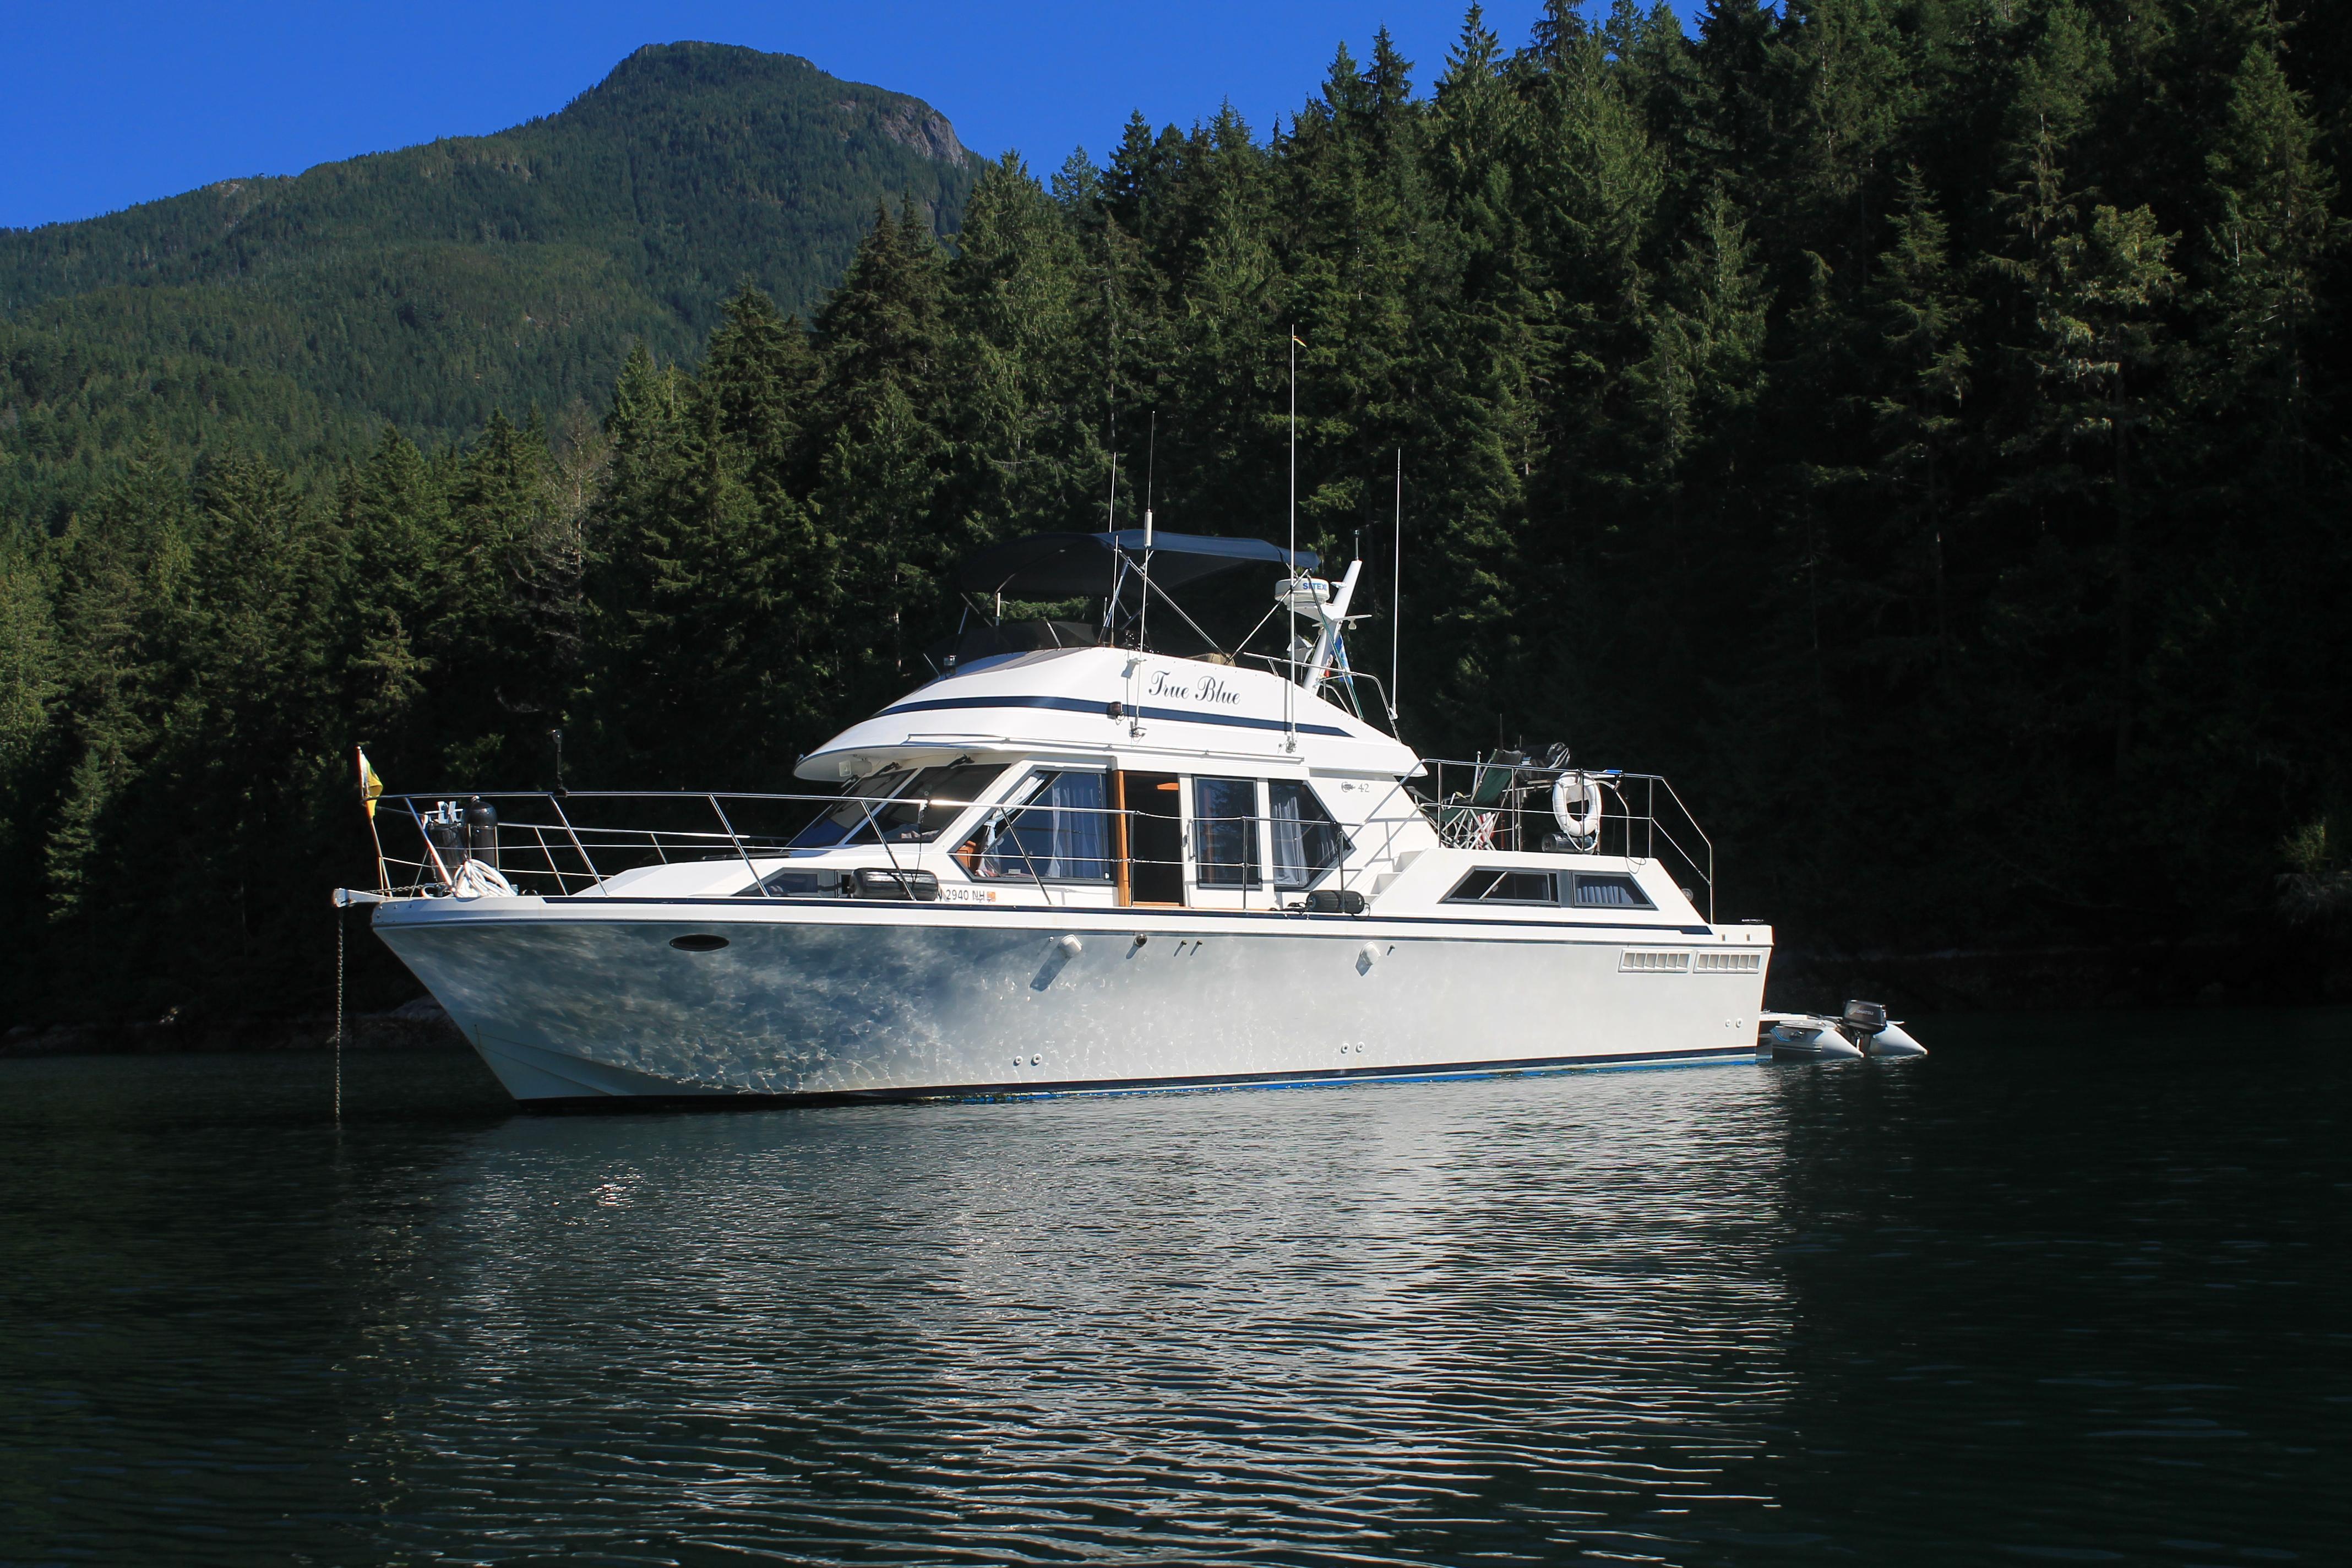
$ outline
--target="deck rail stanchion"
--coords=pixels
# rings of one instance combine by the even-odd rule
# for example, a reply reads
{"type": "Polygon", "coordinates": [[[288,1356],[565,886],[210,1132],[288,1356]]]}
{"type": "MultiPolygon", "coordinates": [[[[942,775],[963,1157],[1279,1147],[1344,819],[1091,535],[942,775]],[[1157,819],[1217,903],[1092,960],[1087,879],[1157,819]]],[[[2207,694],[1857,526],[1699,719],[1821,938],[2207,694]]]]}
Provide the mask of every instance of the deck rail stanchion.
{"type": "Polygon", "coordinates": [[[556,858],[544,825],[533,824],[533,830],[542,855],[547,862],[549,873],[555,885],[557,896],[565,896],[568,892],[568,884],[556,858]]]}
{"type": "Polygon", "coordinates": [[[551,795],[545,796],[582,860],[590,886],[602,889],[604,879],[597,873],[593,860],[560,800],[551,795]]]}
{"type": "Polygon", "coordinates": [[[717,795],[713,794],[705,796],[754,881],[753,885],[766,891],[761,881],[757,868],[732,826],[717,795]]]}

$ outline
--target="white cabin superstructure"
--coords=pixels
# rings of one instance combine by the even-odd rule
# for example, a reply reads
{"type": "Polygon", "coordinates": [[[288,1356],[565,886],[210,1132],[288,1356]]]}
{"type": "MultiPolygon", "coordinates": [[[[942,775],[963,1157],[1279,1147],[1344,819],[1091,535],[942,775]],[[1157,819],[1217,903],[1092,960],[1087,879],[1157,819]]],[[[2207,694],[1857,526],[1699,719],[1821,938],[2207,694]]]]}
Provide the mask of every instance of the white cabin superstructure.
{"type": "Polygon", "coordinates": [[[509,1089],[524,1102],[985,1096],[1425,1077],[1753,1058],[1772,939],[1767,926],[1714,924],[1686,877],[1711,876],[1690,826],[1661,852],[1656,781],[1503,755],[1454,767],[1469,787],[1449,795],[1439,769],[1349,708],[1343,635],[1356,572],[1334,586],[1256,541],[1153,542],[1175,578],[1273,558],[1287,569],[1276,595],[1318,630],[1264,668],[1117,645],[1116,615],[1145,558],[1126,534],[1016,541],[1007,578],[1046,587],[1110,566],[1101,641],[990,650],[1013,638],[993,626],[938,679],[839,733],[797,764],[799,777],[841,793],[812,796],[462,794],[386,798],[424,840],[413,879],[396,888],[393,859],[373,896],[374,929],[447,1010],[509,1089]],[[622,829],[598,820],[624,805],[664,822],[622,829]],[[806,825],[762,833],[753,820],[789,812],[806,825]]]}

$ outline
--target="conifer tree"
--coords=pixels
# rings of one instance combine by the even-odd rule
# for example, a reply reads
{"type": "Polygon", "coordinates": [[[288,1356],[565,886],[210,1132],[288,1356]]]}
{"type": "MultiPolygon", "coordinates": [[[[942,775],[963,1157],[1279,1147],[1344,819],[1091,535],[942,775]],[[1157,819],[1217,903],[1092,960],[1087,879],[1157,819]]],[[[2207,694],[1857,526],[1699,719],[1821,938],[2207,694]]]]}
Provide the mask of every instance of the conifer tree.
{"type": "Polygon", "coordinates": [[[2210,221],[2199,266],[2205,282],[2198,300],[2221,398],[2248,401],[2260,409],[2267,468],[2303,479],[2309,461],[2310,378],[2307,346],[2326,256],[2340,241],[2343,227],[2333,213],[2334,178],[2315,154],[2315,132],[2301,97],[2286,80],[2275,47],[2250,47],[2230,84],[2227,115],[2206,162],[2210,221]]]}
{"type": "Polygon", "coordinates": [[[1969,389],[1972,362],[1964,334],[1969,302],[1951,265],[1948,228],[1916,164],[1901,178],[1891,247],[1879,258],[1877,286],[1891,379],[1875,404],[1883,448],[1879,465],[1912,522],[1927,563],[1938,668],[1949,672],[1953,636],[1946,561],[1952,446],[1961,431],[1960,409],[1969,389]]]}
{"type": "Polygon", "coordinates": [[[450,545],[450,526],[442,486],[413,442],[388,426],[370,458],[346,473],[340,488],[339,512],[351,569],[351,612],[347,626],[348,697],[359,733],[378,742],[377,755],[396,768],[408,758],[404,745],[414,742],[405,723],[422,697],[435,660],[419,647],[418,636],[447,612],[443,559],[450,545]]]}
{"type": "Polygon", "coordinates": [[[945,258],[909,210],[895,220],[885,211],[814,324],[825,374],[818,397],[827,433],[816,448],[813,506],[842,551],[843,679],[848,689],[874,701],[902,686],[921,645],[907,626],[910,608],[929,603],[938,589],[940,555],[925,527],[945,445],[936,421],[945,300],[945,258]]]}

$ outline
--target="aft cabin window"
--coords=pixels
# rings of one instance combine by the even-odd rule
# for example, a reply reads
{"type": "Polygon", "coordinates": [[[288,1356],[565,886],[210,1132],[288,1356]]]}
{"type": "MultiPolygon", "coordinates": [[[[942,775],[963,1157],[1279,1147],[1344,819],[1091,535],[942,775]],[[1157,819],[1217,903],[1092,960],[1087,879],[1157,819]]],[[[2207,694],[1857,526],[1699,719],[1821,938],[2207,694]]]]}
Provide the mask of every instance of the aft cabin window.
{"type": "Polygon", "coordinates": [[[1468,874],[1447,897],[1446,901],[1537,904],[1549,905],[1556,902],[1554,874],[1545,871],[1482,868],[1468,874]]]}
{"type": "Polygon", "coordinates": [[[1632,875],[1574,873],[1572,904],[1580,908],[1630,909],[1654,909],[1655,905],[1642,890],[1632,875]]]}
{"type": "Polygon", "coordinates": [[[1268,818],[1274,887],[1285,890],[1302,889],[1341,862],[1349,847],[1343,833],[1309,786],[1297,781],[1276,781],[1268,783],[1268,818]]]}
{"type": "Polygon", "coordinates": [[[973,876],[992,879],[1110,881],[1112,873],[1105,774],[1097,772],[1067,771],[1038,773],[1021,785],[1013,798],[988,816],[957,856],[973,876]]]}
{"type": "Polygon", "coordinates": [[[887,769],[845,786],[843,802],[827,809],[790,842],[793,848],[823,848],[881,841],[896,844],[932,842],[1004,772],[1004,764],[957,763],[919,770],[887,769]]]}

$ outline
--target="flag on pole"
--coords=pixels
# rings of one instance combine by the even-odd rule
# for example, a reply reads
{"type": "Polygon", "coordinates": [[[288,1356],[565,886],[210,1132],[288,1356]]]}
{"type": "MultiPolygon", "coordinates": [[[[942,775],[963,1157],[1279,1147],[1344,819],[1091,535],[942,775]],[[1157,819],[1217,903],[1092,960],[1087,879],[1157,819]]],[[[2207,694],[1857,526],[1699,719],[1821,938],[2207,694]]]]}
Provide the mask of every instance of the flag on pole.
{"type": "Polygon", "coordinates": [[[377,798],[384,792],[383,783],[372,767],[362,747],[355,750],[360,791],[367,815],[372,819],[376,815],[377,798]]]}

